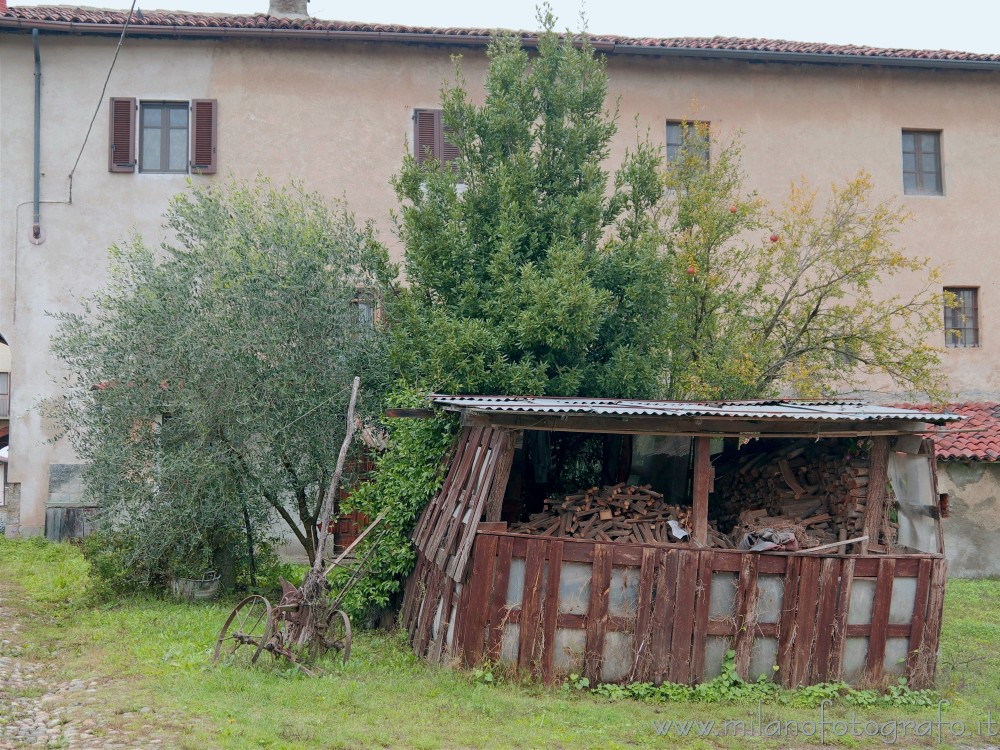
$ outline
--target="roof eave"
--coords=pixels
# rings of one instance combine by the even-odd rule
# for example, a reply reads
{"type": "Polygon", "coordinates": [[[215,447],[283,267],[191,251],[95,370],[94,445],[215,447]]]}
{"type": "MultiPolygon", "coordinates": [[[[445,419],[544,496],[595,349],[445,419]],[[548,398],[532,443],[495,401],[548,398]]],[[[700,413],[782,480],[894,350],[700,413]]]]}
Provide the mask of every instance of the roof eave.
{"type": "Polygon", "coordinates": [[[979,60],[959,60],[935,58],[911,58],[864,55],[793,52],[778,52],[759,50],[725,50],[705,48],[645,46],[615,44],[610,52],[620,54],[631,54],[670,57],[686,57],[742,60],[760,62],[811,64],[859,65],[885,67],[930,68],[939,68],[970,70],[1000,70],[1000,62],[979,60]]]}
{"type": "Polygon", "coordinates": [[[902,420],[817,420],[770,418],[734,417],[730,419],[706,417],[566,414],[562,413],[531,414],[468,409],[455,409],[462,417],[464,426],[490,426],[518,430],[537,430],[563,432],[640,434],[726,437],[755,435],[761,437],[784,438],[822,438],[892,436],[928,433],[928,423],[902,420]]]}
{"type": "MultiPolygon", "coordinates": [[[[361,31],[326,29],[303,29],[215,27],[143,24],[129,26],[126,37],[188,37],[209,38],[232,37],[331,40],[329,39],[414,43],[447,44],[478,47],[489,45],[490,35],[461,35],[407,32],[361,31]]],[[[123,24],[113,24],[60,21],[47,21],[0,17],[0,30],[14,30],[28,32],[34,29],[69,34],[87,34],[117,36],[122,34],[123,24]]],[[[524,37],[523,41],[526,46],[532,47],[537,45],[537,37],[524,37]]],[[[605,49],[614,45],[604,44],[605,49]]]]}
{"type": "MultiPolygon", "coordinates": [[[[886,56],[765,51],[634,45],[591,39],[590,45],[601,53],[712,59],[723,59],[794,64],[852,65],[935,69],[976,70],[1000,71],[1000,62],[996,61],[890,57],[886,56]]],[[[486,47],[492,38],[488,35],[427,33],[388,31],[361,31],[326,29],[295,29],[211,27],[166,25],[132,25],[126,33],[130,37],[258,38],[263,39],[299,39],[361,41],[414,44],[436,44],[471,47],[486,47]]],[[[50,21],[0,17],[0,30],[14,30],[28,32],[34,30],[72,34],[120,35],[124,25],[63,21],[50,21]]],[[[521,36],[524,47],[535,48],[539,42],[536,36],[521,36]]]]}

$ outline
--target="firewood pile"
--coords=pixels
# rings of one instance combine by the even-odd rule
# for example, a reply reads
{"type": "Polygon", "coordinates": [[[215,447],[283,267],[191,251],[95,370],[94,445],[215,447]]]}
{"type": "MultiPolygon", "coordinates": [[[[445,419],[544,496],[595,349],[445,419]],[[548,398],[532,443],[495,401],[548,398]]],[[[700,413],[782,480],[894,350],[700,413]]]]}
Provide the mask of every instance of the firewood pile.
{"type": "MultiPolygon", "coordinates": [[[[527,521],[511,525],[510,532],[552,537],[562,537],[633,543],[674,543],[690,541],[691,526],[690,507],[669,504],[662,494],[651,489],[649,485],[637,486],[620,483],[612,486],[594,487],[578,493],[545,500],[545,511],[530,515],[527,521]]],[[[709,530],[709,541],[712,547],[735,548],[735,544],[713,526],[709,530]]]]}
{"type": "MultiPolygon", "coordinates": [[[[737,549],[746,536],[767,530],[792,532],[800,550],[855,538],[863,534],[870,468],[866,458],[855,455],[846,441],[801,440],[766,451],[763,445],[740,451],[717,465],[708,535],[708,546],[724,549],[737,549]]],[[[637,486],[621,483],[545,500],[545,510],[509,527],[511,532],[551,537],[561,537],[633,543],[691,543],[691,508],[670,503],[648,485],[637,486]]],[[[888,548],[893,544],[897,525],[888,523],[888,548]]],[[[873,544],[870,551],[886,551],[887,547],[873,544]]]]}
{"type": "Polygon", "coordinates": [[[852,456],[845,442],[819,442],[808,440],[791,443],[770,451],[740,451],[737,458],[725,466],[718,467],[715,487],[716,495],[725,499],[718,521],[723,528],[732,528],[731,538],[736,540],[749,532],[764,528],[793,530],[802,549],[856,537],[862,534],[868,494],[869,464],[865,458],[852,456]]]}
{"type": "Polygon", "coordinates": [[[649,485],[637,486],[620,483],[612,486],[593,487],[579,493],[545,500],[545,511],[531,515],[527,521],[511,525],[510,531],[552,537],[565,537],[608,541],[664,543],[680,541],[690,533],[690,508],[669,504],[662,494],[651,489],[649,485]]]}

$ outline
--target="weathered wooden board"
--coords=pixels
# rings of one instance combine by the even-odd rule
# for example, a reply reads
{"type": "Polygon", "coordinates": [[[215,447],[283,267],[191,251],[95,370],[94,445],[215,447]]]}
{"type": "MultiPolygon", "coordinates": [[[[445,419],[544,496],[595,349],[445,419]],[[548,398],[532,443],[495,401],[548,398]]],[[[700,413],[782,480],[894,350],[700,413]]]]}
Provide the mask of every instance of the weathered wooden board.
{"type": "Polygon", "coordinates": [[[734,640],[735,666],[742,679],[750,680],[750,665],[753,641],[756,635],[757,625],[757,605],[759,596],[758,581],[758,571],[760,556],[753,554],[744,554],[742,558],[736,597],[736,631],[734,640]]]}
{"type": "Polygon", "coordinates": [[[541,668],[543,682],[550,684],[554,681],[553,664],[555,649],[555,640],[558,621],[558,602],[559,588],[562,566],[563,543],[559,540],[554,540],[548,545],[547,576],[544,603],[542,614],[542,635],[541,668]]]}
{"type": "Polygon", "coordinates": [[[457,440],[450,466],[441,490],[423,511],[412,536],[415,546],[455,582],[464,581],[478,525],[484,514],[497,514],[496,507],[501,501],[509,474],[514,447],[515,437],[510,431],[498,428],[476,427],[463,430],[457,440]]]}
{"type": "Polygon", "coordinates": [[[818,683],[826,681],[830,671],[831,652],[835,633],[837,597],[840,586],[840,576],[842,568],[842,560],[838,558],[823,558],[821,565],[818,595],[819,599],[816,626],[816,638],[809,680],[810,684],[818,683]]]}
{"type": "Polygon", "coordinates": [[[446,642],[452,606],[456,598],[455,582],[421,553],[404,597],[401,624],[409,630],[415,650],[430,659],[444,661],[452,652],[462,655],[466,664],[499,659],[506,627],[517,625],[517,638],[503,651],[517,668],[552,685],[564,677],[555,667],[557,634],[563,629],[580,633],[584,674],[595,684],[605,679],[604,655],[609,632],[632,634],[632,663],[621,680],[696,682],[703,679],[709,637],[731,638],[738,672],[747,679],[756,637],[777,638],[778,679],[787,685],[809,684],[841,678],[846,638],[863,637],[870,640],[864,677],[873,681],[881,678],[887,638],[908,638],[907,674],[915,684],[926,684],[935,666],[947,562],[941,556],[888,556],[866,557],[808,554],[752,554],[665,545],[625,545],[584,540],[543,538],[504,533],[499,526],[475,535],[469,575],[463,585],[454,618],[454,644],[446,642]],[[559,590],[564,563],[582,563],[590,567],[590,594],[586,613],[560,612],[559,590]],[[783,577],[783,601],[777,622],[758,622],[761,575],[783,577]],[[911,623],[889,623],[893,582],[903,577],[917,580],[911,623]],[[852,588],[857,577],[876,583],[871,621],[847,625],[852,588]],[[737,572],[733,616],[711,615],[713,573],[737,572]],[[625,568],[633,583],[635,614],[609,611],[612,572],[625,568]],[[523,585],[509,586],[513,560],[523,560],[523,585]],[[519,601],[508,601],[508,589],[523,592],[519,601]]]}
{"type": "Polygon", "coordinates": [[[676,602],[673,612],[669,681],[677,683],[685,683],[689,680],[694,622],[693,616],[699,569],[699,552],[685,550],[678,555],[678,568],[676,586],[676,602]]]}
{"type": "Polygon", "coordinates": [[[602,675],[605,639],[607,628],[609,597],[612,564],[611,553],[611,546],[607,544],[595,544],[589,607],[586,631],[586,645],[584,663],[584,675],[595,685],[599,683],[602,675]]]}
{"type": "Polygon", "coordinates": [[[546,546],[545,540],[537,539],[529,543],[524,574],[524,583],[520,622],[518,664],[519,669],[539,674],[541,662],[540,653],[542,647],[541,630],[541,621],[544,591],[543,586],[543,568],[545,560],[546,546]]]}
{"type": "Polygon", "coordinates": [[[462,625],[457,646],[461,651],[468,665],[473,666],[481,660],[484,641],[497,558],[498,536],[484,535],[477,539],[475,546],[472,573],[464,588],[465,597],[459,616],[462,625]]]}
{"type": "Polygon", "coordinates": [[[868,680],[873,683],[878,683],[881,679],[883,674],[887,632],[894,578],[895,562],[892,558],[885,558],[880,561],[879,571],[876,583],[872,613],[868,652],[865,673],[868,680]]]}

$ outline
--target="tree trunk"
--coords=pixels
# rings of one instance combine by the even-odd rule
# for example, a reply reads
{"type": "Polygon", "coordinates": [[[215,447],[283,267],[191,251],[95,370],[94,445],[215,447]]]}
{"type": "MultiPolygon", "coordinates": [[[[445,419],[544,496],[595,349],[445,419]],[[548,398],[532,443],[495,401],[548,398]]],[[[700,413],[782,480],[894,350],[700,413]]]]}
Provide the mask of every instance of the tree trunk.
{"type": "Polygon", "coordinates": [[[319,532],[311,568],[306,574],[301,589],[303,596],[302,620],[298,643],[300,647],[309,646],[314,654],[320,645],[317,641],[317,619],[326,618],[327,614],[323,601],[328,589],[328,585],[324,568],[323,554],[329,531],[329,524],[336,504],[335,500],[339,487],[348,451],[355,432],[355,423],[354,414],[361,379],[355,377],[353,383],[347,416],[347,430],[337,459],[336,468],[330,483],[318,520],[319,532]]]}

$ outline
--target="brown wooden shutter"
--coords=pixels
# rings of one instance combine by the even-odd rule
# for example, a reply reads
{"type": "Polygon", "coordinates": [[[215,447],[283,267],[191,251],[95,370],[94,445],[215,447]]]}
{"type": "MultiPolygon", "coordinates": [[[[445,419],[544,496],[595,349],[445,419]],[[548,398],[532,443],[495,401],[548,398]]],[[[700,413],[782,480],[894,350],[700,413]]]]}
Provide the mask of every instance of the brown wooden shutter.
{"type": "Polygon", "coordinates": [[[429,154],[431,158],[440,158],[440,151],[438,147],[438,134],[440,127],[440,110],[433,110],[417,109],[414,114],[414,144],[416,161],[421,164],[427,159],[429,154]]]}
{"type": "Polygon", "coordinates": [[[445,165],[452,165],[453,170],[459,156],[459,151],[458,147],[448,140],[448,135],[455,131],[449,128],[443,128],[442,133],[442,160],[445,165]]]}
{"type": "Polygon", "coordinates": [[[217,170],[217,117],[218,105],[216,99],[194,99],[191,104],[191,171],[200,174],[215,174],[217,170]]]}
{"type": "Polygon", "coordinates": [[[110,101],[109,160],[109,172],[134,172],[136,166],[135,161],[136,137],[136,98],[112,97],[110,101]]]}

